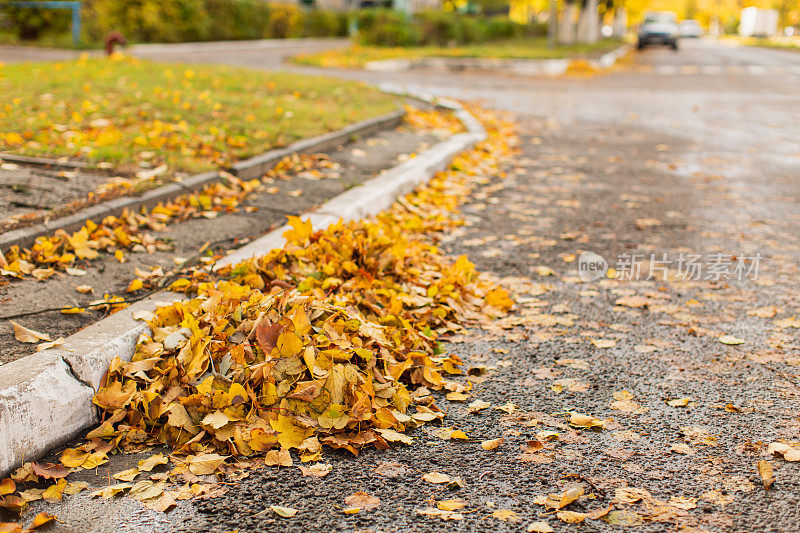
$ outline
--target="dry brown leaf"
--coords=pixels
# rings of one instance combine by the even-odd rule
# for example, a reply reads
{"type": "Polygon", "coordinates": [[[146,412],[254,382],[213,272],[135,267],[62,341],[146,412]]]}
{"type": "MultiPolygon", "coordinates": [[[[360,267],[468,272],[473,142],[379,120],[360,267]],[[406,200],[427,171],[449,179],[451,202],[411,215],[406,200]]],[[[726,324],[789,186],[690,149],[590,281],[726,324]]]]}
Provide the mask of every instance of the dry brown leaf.
{"type": "Polygon", "coordinates": [[[206,453],[202,454],[189,456],[187,460],[189,467],[189,471],[193,474],[198,475],[206,475],[214,473],[224,461],[225,457],[215,453],[206,453]]]}
{"type": "Polygon", "coordinates": [[[297,514],[298,510],[292,508],[281,506],[273,505],[269,507],[275,514],[284,518],[289,518],[293,517],[297,514]]]}
{"type": "Polygon", "coordinates": [[[784,443],[778,442],[773,442],[768,446],[767,453],[781,455],[786,461],[793,462],[800,461],[800,449],[792,447],[784,443]]]}
{"type": "Polygon", "coordinates": [[[492,512],[492,517],[504,522],[508,521],[513,522],[517,522],[521,520],[514,511],[506,509],[499,509],[492,512]]]}
{"type": "Polygon", "coordinates": [[[288,449],[283,448],[279,450],[271,450],[266,453],[264,460],[265,465],[270,466],[281,466],[288,467],[293,465],[293,462],[290,453],[288,449]]]}
{"type": "Polygon", "coordinates": [[[451,499],[437,502],[437,508],[444,511],[456,511],[461,509],[465,507],[466,503],[463,499],[451,499]]]}
{"type": "Polygon", "coordinates": [[[10,321],[13,327],[15,340],[25,343],[37,343],[40,341],[51,341],[50,335],[46,334],[40,333],[22,326],[14,321],[10,321]]]}
{"type": "Polygon", "coordinates": [[[566,523],[571,523],[571,524],[583,522],[587,517],[586,513],[570,511],[557,511],[556,515],[558,519],[566,523]]]}
{"type": "Polygon", "coordinates": [[[303,476],[320,478],[327,476],[331,472],[332,468],[331,464],[320,463],[316,463],[308,467],[306,467],[301,465],[297,467],[301,470],[303,476]]]}
{"type": "Polygon", "coordinates": [[[760,460],[757,464],[757,469],[761,477],[763,485],[765,490],[769,490],[774,482],[774,477],[772,464],[764,460],[760,460]]]}
{"type": "Polygon", "coordinates": [[[380,504],[380,500],[378,497],[372,496],[364,492],[357,492],[347,497],[346,497],[344,501],[347,506],[347,509],[357,509],[367,511],[377,508],[380,504]]]}
{"type": "Polygon", "coordinates": [[[39,512],[34,518],[31,524],[30,529],[36,529],[54,520],[57,520],[57,516],[46,512],[39,512]]]}
{"type": "Polygon", "coordinates": [[[605,426],[605,422],[594,417],[574,412],[570,414],[569,420],[569,424],[574,427],[580,428],[601,429],[605,426]]]}
{"type": "Polygon", "coordinates": [[[503,442],[503,438],[498,438],[494,439],[486,440],[481,443],[481,448],[487,451],[496,450],[503,442]]]}
{"type": "Polygon", "coordinates": [[[449,475],[434,471],[425,474],[421,477],[424,481],[435,484],[439,484],[448,483],[451,479],[449,475]]]}

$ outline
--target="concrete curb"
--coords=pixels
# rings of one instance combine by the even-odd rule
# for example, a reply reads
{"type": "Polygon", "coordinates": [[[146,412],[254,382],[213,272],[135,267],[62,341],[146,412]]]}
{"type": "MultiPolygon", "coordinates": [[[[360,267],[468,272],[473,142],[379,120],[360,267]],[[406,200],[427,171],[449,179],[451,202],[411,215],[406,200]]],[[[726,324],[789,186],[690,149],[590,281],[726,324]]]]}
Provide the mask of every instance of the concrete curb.
{"type": "MultiPolygon", "coordinates": [[[[54,447],[65,443],[98,422],[98,413],[91,401],[113,359],[131,360],[139,336],[150,332],[146,324],[133,318],[139,312],[155,310],[159,305],[184,299],[182,295],[161,291],[67,338],[61,348],[49,350],[0,366],[0,478],[25,461],[37,460],[54,447]]],[[[323,229],[341,219],[352,220],[373,214],[389,206],[398,194],[403,194],[431,177],[433,172],[446,168],[456,154],[470,148],[487,137],[481,123],[456,104],[446,102],[444,106],[453,109],[469,131],[454,135],[413,158],[330,200],[308,215],[316,229],[323,229]]],[[[255,240],[219,261],[215,267],[227,265],[283,246],[285,226],[255,240]]]]}
{"type": "MultiPolygon", "coordinates": [[[[365,64],[364,69],[373,71],[390,72],[407,71],[417,69],[427,69],[437,71],[455,72],[473,71],[502,73],[526,76],[556,76],[566,73],[571,63],[582,58],[549,59],[545,60],[480,58],[456,57],[431,57],[415,59],[391,59],[372,61],[365,64]]],[[[617,60],[630,50],[630,45],[625,44],[595,60],[586,60],[590,65],[599,69],[609,68],[615,64],[617,60]]]]}
{"type": "MultiPolygon", "coordinates": [[[[139,196],[118,198],[99,203],[67,216],[3,233],[0,237],[0,250],[6,250],[15,245],[22,247],[31,246],[37,237],[60,229],[69,232],[74,232],[83,226],[87,220],[99,220],[107,216],[118,216],[126,209],[133,211],[144,207],[149,209],[161,202],[165,202],[183,194],[197,192],[207,185],[226,180],[218,171],[211,171],[188,177],[146,192],[139,196]]],[[[329,150],[340,144],[346,144],[354,137],[369,135],[380,130],[392,128],[400,124],[405,113],[402,109],[381,116],[356,123],[336,131],[298,141],[284,148],[271,150],[260,155],[236,163],[227,171],[243,179],[251,179],[260,177],[283,157],[296,153],[320,152],[329,150]]]]}

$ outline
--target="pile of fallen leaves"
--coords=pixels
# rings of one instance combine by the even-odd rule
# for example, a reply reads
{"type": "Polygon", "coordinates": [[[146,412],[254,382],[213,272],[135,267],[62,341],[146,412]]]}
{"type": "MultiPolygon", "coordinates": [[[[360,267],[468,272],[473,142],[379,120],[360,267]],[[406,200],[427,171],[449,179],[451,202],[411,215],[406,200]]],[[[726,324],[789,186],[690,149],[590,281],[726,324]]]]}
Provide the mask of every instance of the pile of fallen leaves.
{"type": "MultiPolygon", "coordinates": [[[[97,491],[94,496],[109,498],[126,492],[154,509],[167,510],[179,499],[222,493],[208,478],[212,474],[231,473],[257,465],[292,465],[290,450],[295,449],[303,463],[320,459],[323,445],[356,453],[368,446],[387,448],[392,442],[412,443],[406,430],[443,417],[429,390],[463,393],[470,387],[445,377],[461,373],[459,357],[441,354],[439,335],[504,315],[514,305],[507,292],[479,274],[465,256],[454,260],[442,255],[435,245],[436,233],[459,224],[453,213],[472,187],[501,172],[500,166],[509,151],[510,125],[486,115],[491,137],[477,148],[456,158],[449,169],[375,218],[314,231],[309,222],[291,217],[286,246],[262,257],[172,284],[193,298],[160,308],[146,317],[153,334],[141,338],[131,362],[113,360],[104,385],[92,400],[102,411],[102,425],[90,432],[84,445],[63,451],[58,465],[27,463],[12,475],[0,506],[19,511],[36,499],[57,499],[82,488],[65,480],[71,469],[95,469],[117,451],[133,453],[166,444],[171,456],[154,456],[132,469],[114,474],[119,483],[97,491]],[[13,483],[56,482],[24,491],[13,483]],[[169,472],[149,474],[155,466],[172,463],[169,472]],[[185,486],[165,490],[180,480],[185,486]]],[[[307,468],[309,475],[324,475],[325,465],[318,463],[307,468]]]]}

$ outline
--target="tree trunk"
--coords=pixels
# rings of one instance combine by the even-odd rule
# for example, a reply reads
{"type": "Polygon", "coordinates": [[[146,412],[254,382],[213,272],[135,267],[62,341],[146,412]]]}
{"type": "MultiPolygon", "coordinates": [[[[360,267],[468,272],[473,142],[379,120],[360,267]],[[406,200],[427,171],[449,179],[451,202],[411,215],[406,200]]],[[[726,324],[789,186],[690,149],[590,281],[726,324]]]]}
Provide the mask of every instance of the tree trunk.
{"type": "Polygon", "coordinates": [[[599,17],[597,0],[586,0],[585,8],[582,10],[578,26],[578,34],[577,38],[578,42],[586,44],[595,44],[599,39],[599,17]]]}
{"type": "Polygon", "coordinates": [[[613,22],[614,29],[614,37],[619,39],[624,38],[627,32],[627,13],[626,8],[619,6],[615,8],[614,23],[613,22]]]}
{"type": "Polygon", "coordinates": [[[562,19],[559,22],[558,39],[558,43],[562,45],[571,45],[575,44],[575,24],[574,20],[577,7],[574,3],[567,3],[564,7],[562,19]]]}

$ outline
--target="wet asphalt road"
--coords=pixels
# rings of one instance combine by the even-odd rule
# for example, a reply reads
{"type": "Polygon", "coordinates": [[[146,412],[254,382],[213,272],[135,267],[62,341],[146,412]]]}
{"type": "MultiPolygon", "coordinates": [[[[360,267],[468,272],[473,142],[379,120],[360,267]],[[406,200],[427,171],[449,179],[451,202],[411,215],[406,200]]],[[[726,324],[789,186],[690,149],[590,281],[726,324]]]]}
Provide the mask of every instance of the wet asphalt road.
{"type": "Polygon", "coordinates": [[[572,511],[587,511],[611,505],[639,531],[800,531],[800,467],[764,453],[766,445],[779,439],[800,441],[800,362],[798,285],[800,202],[800,53],[732,48],[706,41],[689,41],[676,53],[666,49],[646,50],[626,66],[593,78],[526,79],[462,75],[347,73],[341,75],[424,89],[432,93],[474,100],[512,112],[520,128],[522,151],[508,169],[508,176],[480,188],[462,211],[470,225],[444,239],[443,247],[455,254],[467,253],[479,268],[504,279],[518,296],[519,311],[501,327],[473,331],[447,346],[474,366],[487,366],[487,380],[475,384],[474,397],[494,406],[475,415],[464,404],[438,400],[448,413],[445,424],[465,431],[471,442],[446,441],[426,430],[416,432],[414,446],[364,453],[358,458],[330,453],[331,473],[323,479],[302,477],[296,468],[260,470],[230,485],[226,496],[199,502],[183,502],[171,515],[157,515],[125,499],[111,503],[73,497],[67,505],[48,507],[66,522],[52,530],[143,531],[524,531],[529,523],[542,520],[558,531],[612,531],[620,528],[598,519],[567,525],[533,501],[536,497],[578,485],[597,496],[573,504],[572,511]],[[581,281],[576,258],[582,251],[594,251],[625,274],[624,259],[640,253],[639,274],[632,279],[581,281]],[[465,499],[462,521],[448,522],[416,513],[438,500],[465,499]],[[362,490],[382,500],[377,509],[348,516],[341,512],[344,496],[362,490]],[[604,431],[574,430],[563,423],[570,410],[607,420],[604,431]],[[421,480],[431,470],[462,477],[465,487],[454,491],[421,480]],[[703,273],[698,280],[679,270],[679,254],[700,254],[703,273]],[[775,486],[765,492],[754,464],[768,458],[775,470],[775,486]],[[669,258],[667,278],[647,279],[652,254],[669,258]],[[734,261],[759,254],[759,270],[736,279],[734,261]],[[728,273],[705,279],[715,254],[730,255],[728,273]],[[271,504],[298,508],[298,516],[285,520],[266,511],[271,504]],[[494,452],[481,450],[479,441],[501,437],[505,440],[494,452]],[[513,511],[518,521],[503,521],[492,516],[498,508],[513,511]],[[523,452],[528,442],[537,438],[545,443],[543,450],[523,452]],[[744,344],[724,345],[722,334],[739,337],[744,344]],[[664,401],[690,397],[685,407],[672,407],[664,401]],[[558,440],[546,441],[541,431],[559,431],[558,440]]]}

